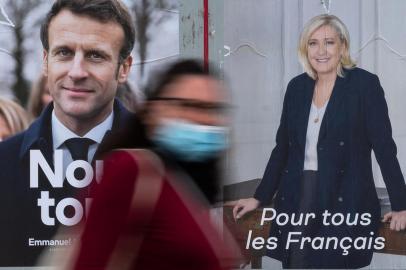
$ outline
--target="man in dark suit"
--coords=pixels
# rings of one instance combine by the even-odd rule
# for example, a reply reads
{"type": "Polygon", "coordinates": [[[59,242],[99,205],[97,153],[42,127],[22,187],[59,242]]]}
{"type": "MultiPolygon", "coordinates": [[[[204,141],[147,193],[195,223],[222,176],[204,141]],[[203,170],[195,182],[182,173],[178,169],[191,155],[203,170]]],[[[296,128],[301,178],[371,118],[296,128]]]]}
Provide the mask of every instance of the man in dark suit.
{"type": "Polygon", "coordinates": [[[41,39],[43,46],[43,71],[48,83],[53,102],[26,131],[0,144],[0,171],[1,187],[0,196],[1,218],[0,222],[1,234],[0,266],[33,266],[43,250],[56,252],[73,243],[76,239],[71,236],[56,240],[52,240],[58,227],[72,228],[83,220],[91,200],[90,189],[98,178],[96,174],[102,166],[100,162],[94,162],[101,147],[108,139],[133,117],[119,102],[114,100],[118,83],[126,82],[132,62],[131,52],[134,46],[135,34],[131,17],[126,7],[118,0],[56,0],[41,27],[41,39]],[[80,200],[75,196],[80,193],[80,200]]]}

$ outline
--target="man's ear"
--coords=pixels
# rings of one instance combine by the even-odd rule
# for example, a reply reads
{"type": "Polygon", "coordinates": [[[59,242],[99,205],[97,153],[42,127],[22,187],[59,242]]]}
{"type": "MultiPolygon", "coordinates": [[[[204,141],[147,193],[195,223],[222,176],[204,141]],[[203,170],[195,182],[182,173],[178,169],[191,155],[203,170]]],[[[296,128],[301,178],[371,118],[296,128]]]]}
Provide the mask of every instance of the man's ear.
{"type": "Polygon", "coordinates": [[[118,76],[118,82],[120,83],[124,83],[126,82],[130,72],[132,64],[133,59],[131,55],[127,57],[120,66],[118,76]]]}
{"type": "Polygon", "coordinates": [[[44,48],[43,53],[43,57],[42,72],[44,76],[48,76],[48,53],[44,48]]]}

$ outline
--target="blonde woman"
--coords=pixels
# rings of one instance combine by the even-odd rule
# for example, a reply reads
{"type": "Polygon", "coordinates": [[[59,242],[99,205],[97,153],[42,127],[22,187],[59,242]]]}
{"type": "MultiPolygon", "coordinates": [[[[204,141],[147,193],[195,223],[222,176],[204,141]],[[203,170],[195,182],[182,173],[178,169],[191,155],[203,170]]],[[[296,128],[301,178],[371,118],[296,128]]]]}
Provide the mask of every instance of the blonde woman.
{"type": "Polygon", "coordinates": [[[5,99],[0,97],[0,142],[11,136],[24,130],[28,127],[29,121],[27,114],[23,108],[19,105],[13,101],[5,99]]]}
{"type": "Polygon", "coordinates": [[[261,205],[268,205],[276,193],[274,204],[277,212],[289,214],[314,213],[316,218],[310,218],[309,224],[300,226],[272,224],[270,235],[278,239],[278,247],[274,250],[269,250],[267,255],[282,261],[284,267],[301,268],[358,268],[370,264],[374,248],[383,248],[382,239],[376,238],[381,216],[380,208],[372,173],[371,153],[373,149],[389,193],[392,209],[383,219],[390,221],[392,230],[404,230],[406,226],[406,185],[396,155],[396,146],[392,136],[391,126],[383,90],[377,76],[366,71],[356,67],[349,54],[349,35],[345,25],[337,17],[330,15],[321,15],[311,19],[305,26],[300,38],[298,53],[305,72],[291,80],[286,91],[280,124],[276,137],[276,145],[272,153],[261,182],[252,198],[240,200],[234,208],[234,217],[238,218],[261,205]],[[302,242],[302,237],[334,238],[329,247],[319,243],[302,242]],[[331,216],[338,213],[345,217],[345,221],[331,226],[331,216]],[[295,235],[297,242],[288,239],[291,231],[298,231],[295,235]],[[327,211],[331,215],[323,223],[323,214],[327,211]],[[363,241],[372,241],[372,245],[359,245],[363,241]]]}
{"type": "Polygon", "coordinates": [[[28,102],[28,111],[30,115],[34,118],[35,118],[39,117],[44,108],[51,102],[52,102],[52,98],[50,94],[49,90],[45,76],[41,74],[38,79],[34,83],[31,90],[30,95],[28,102]]]}

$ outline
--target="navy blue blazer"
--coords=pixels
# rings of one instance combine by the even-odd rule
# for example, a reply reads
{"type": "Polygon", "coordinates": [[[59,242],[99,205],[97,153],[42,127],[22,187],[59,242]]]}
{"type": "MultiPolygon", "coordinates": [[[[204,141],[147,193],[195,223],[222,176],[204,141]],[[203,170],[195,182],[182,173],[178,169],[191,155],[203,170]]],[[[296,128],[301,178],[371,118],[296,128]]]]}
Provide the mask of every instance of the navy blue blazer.
{"type": "MultiPolygon", "coordinates": [[[[44,175],[41,173],[38,190],[30,188],[30,176],[29,151],[33,149],[40,149],[48,162],[53,168],[53,147],[51,127],[51,113],[53,109],[52,103],[44,111],[36,121],[25,131],[0,143],[0,179],[1,183],[0,196],[0,207],[1,211],[0,222],[0,266],[34,266],[39,255],[46,246],[30,244],[29,239],[42,240],[51,240],[59,226],[47,226],[42,223],[40,208],[37,204],[41,191],[49,191],[49,197],[55,199],[55,204],[64,198],[77,195],[73,189],[64,182],[64,188],[53,188],[48,181],[43,179],[44,175]]],[[[114,117],[112,130],[107,132],[94,157],[99,157],[99,151],[104,144],[135,118],[133,114],[128,111],[116,100],[114,106],[114,117]]],[[[52,207],[51,217],[55,217],[55,207],[52,207]]]]}
{"type": "MultiPolygon", "coordinates": [[[[384,93],[377,76],[359,68],[344,71],[346,76],[337,78],[321,124],[317,147],[318,161],[318,172],[317,201],[318,209],[314,209],[315,214],[328,209],[330,213],[370,213],[372,217],[371,226],[344,226],[340,228],[325,227],[315,234],[338,236],[368,236],[371,231],[376,233],[380,222],[381,213],[372,173],[371,150],[373,150],[380,167],[389,195],[392,211],[406,210],[406,185],[397,158],[397,149],[394,141],[384,93]]],[[[263,205],[269,204],[276,192],[275,207],[278,212],[294,213],[298,210],[300,190],[304,161],[307,126],[315,82],[311,77],[304,73],[291,80],[286,91],[280,123],[276,137],[276,145],[272,152],[262,180],[254,195],[263,205]]],[[[339,254],[316,253],[308,258],[310,265],[316,267],[361,267],[369,264],[372,257],[372,250],[350,250],[350,254],[344,257],[339,254]]],[[[280,248],[284,243],[280,243],[277,250],[268,252],[270,256],[280,260],[287,266],[288,252],[280,248]]],[[[273,223],[270,236],[280,237],[283,242],[287,232],[293,229],[287,226],[279,227],[273,223]]]]}

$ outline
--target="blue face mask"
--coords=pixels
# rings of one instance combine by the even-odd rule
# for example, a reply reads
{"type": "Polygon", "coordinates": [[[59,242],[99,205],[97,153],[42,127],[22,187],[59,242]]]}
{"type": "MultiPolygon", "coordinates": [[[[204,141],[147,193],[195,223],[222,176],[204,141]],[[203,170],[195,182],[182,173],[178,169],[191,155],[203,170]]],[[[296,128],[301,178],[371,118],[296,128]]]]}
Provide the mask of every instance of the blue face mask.
{"type": "Polygon", "coordinates": [[[227,148],[227,142],[228,128],[225,127],[201,125],[181,120],[171,119],[165,119],[156,129],[152,139],[154,143],[165,151],[172,154],[182,161],[203,161],[215,156],[227,148]]]}

